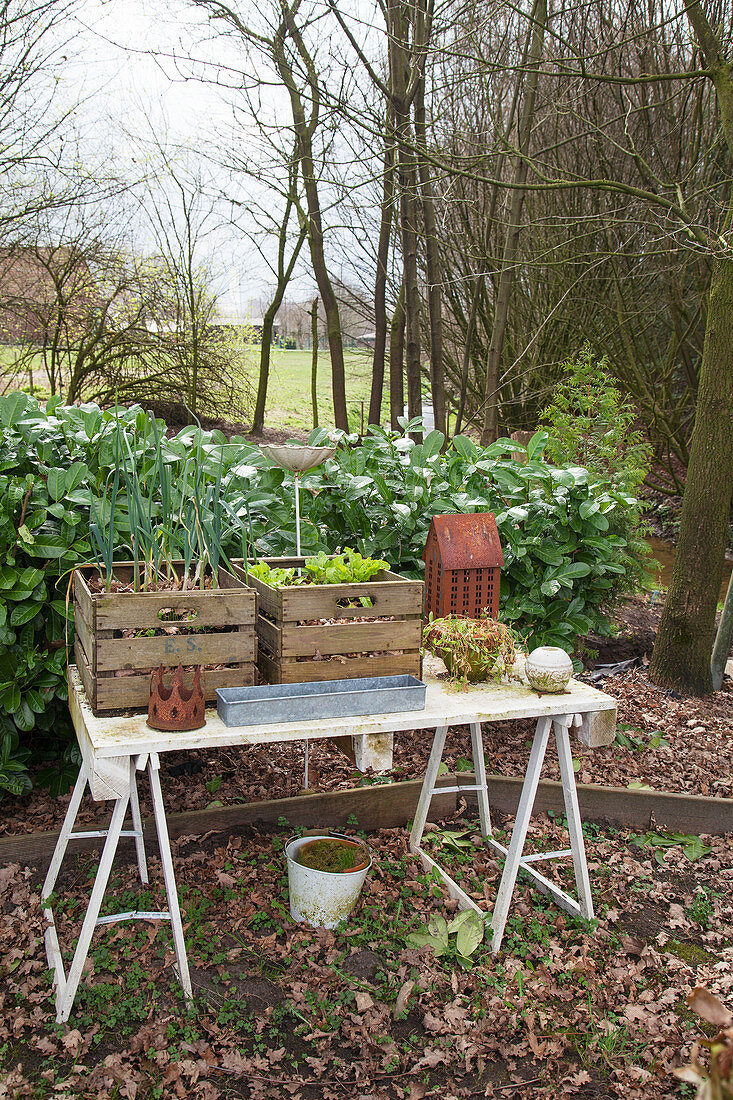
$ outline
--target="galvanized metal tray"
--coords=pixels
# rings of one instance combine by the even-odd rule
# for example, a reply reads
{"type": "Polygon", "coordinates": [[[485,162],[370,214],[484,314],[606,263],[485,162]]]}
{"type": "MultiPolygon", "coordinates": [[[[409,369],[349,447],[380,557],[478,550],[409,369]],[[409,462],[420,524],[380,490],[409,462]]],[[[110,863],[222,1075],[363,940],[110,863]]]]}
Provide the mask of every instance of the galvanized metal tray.
{"type": "Polygon", "coordinates": [[[401,675],[368,677],[329,681],[217,689],[217,709],[220,719],[228,726],[267,724],[423,710],[425,706],[426,685],[413,675],[401,675]]]}

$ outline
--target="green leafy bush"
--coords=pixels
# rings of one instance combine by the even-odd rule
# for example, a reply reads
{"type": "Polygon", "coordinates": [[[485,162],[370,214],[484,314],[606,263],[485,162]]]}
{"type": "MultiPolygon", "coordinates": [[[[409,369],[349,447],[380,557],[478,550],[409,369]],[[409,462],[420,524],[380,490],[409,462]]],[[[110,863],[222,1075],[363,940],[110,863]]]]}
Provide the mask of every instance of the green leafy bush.
{"type": "MultiPolygon", "coordinates": [[[[435,430],[415,445],[409,437],[372,427],[360,447],[341,447],[323,468],[301,478],[301,488],[314,494],[306,512],[317,528],[330,532],[332,540],[358,546],[364,554],[384,556],[398,572],[420,577],[423,570],[422,555],[432,514],[494,511],[505,557],[501,583],[500,619],[513,625],[527,645],[557,645],[571,652],[576,638],[593,630],[607,635],[612,627],[607,614],[624,594],[635,589],[643,580],[647,546],[639,534],[640,506],[635,496],[611,484],[606,477],[578,466],[555,468],[542,457],[548,434],[540,431],[528,442],[524,466],[511,459],[520,444],[502,439],[487,448],[479,448],[467,437],[457,436],[442,454],[443,436],[435,430]]],[[[420,428],[419,422],[403,423],[405,434],[420,428]]]]}
{"type": "MultiPolygon", "coordinates": [[[[207,523],[215,524],[221,551],[229,557],[293,555],[296,541],[291,477],[268,464],[259,450],[246,440],[190,427],[167,439],[162,421],[155,423],[138,407],[107,412],[93,405],[63,407],[53,398],[43,407],[23,393],[0,396],[0,736],[8,735],[3,760],[25,766],[24,750],[30,746],[34,765],[67,746],[71,727],[66,712],[66,638],[73,640],[73,623],[67,619],[66,597],[72,568],[97,556],[90,543],[90,517],[109,519],[108,488],[115,466],[115,432],[123,424],[141,485],[179,484],[194,457],[199,475],[199,502],[207,523]]],[[[506,439],[482,449],[460,435],[442,453],[443,435],[429,431],[417,445],[406,434],[420,430],[419,422],[403,423],[403,434],[374,428],[359,446],[354,437],[345,437],[332,460],[301,478],[302,550],[311,557],[349,546],[407,576],[420,576],[430,516],[441,513],[494,511],[505,555],[499,615],[530,645],[555,644],[571,651],[578,634],[609,631],[608,612],[623,594],[634,588],[643,574],[643,544],[637,535],[640,508],[635,498],[600,473],[577,466],[557,469],[542,457],[548,434],[538,432],[527,446],[527,464],[517,464],[510,455],[519,445],[506,439]]],[[[130,499],[124,492],[118,498],[112,525],[111,551],[116,561],[133,557],[130,499]]],[[[147,520],[153,539],[169,507],[156,489],[150,496],[147,520]]],[[[66,773],[73,772],[73,758],[67,755],[66,773]]]]}
{"type": "Polygon", "coordinates": [[[546,450],[549,460],[559,465],[578,464],[608,479],[610,483],[628,492],[637,493],[649,471],[653,450],[641,431],[635,429],[637,414],[632,404],[625,399],[612,380],[607,356],[596,361],[591,345],[586,343],[577,357],[562,364],[564,378],[555,388],[552,401],[542,412],[541,421],[548,431],[546,450]]]}

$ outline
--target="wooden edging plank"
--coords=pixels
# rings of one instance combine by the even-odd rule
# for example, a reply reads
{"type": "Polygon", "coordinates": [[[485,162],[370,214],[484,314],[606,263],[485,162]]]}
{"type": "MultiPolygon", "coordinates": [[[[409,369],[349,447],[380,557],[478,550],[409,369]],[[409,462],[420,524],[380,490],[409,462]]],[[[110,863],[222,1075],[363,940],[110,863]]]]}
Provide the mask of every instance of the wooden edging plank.
{"type": "MultiPolygon", "coordinates": [[[[405,826],[414,813],[422,781],[408,781],[245,804],[239,804],[168,815],[169,832],[172,839],[209,832],[235,833],[238,828],[258,823],[275,824],[282,818],[293,826],[318,827],[344,826],[353,814],[362,830],[405,826]]],[[[653,827],[688,833],[720,835],[733,832],[733,799],[579,784],[577,790],[583,819],[642,829],[653,827]]],[[[0,863],[49,861],[58,835],[49,831],[0,837],[0,863]]],[[[490,808],[512,815],[516,810],[523,779],[489,776],[490,808]]],[[[558,782],[541,781],[534,812],[564,811],[562,785],[558,782]]],[[[456,811],[458,795],[438,793],[433,800],[429,817],[436,821],[456,811]]],[[[474,783],[473,773],[461,773],[457,776],[445,775],[438,779],[438,787],[474,783]]],[[[101,840],[74,841],[71,851],[88,851],[101,847],[101,840]]],[[[155,850],[155,829],[151,819],[144,822],[146,842],[155,850]]],[[[475,804],[475,794],[469,792],[464,796],[469,807],[475,804]]],[[[105,815],[106,807],[100,804],[100,817],[105,815]]],[[[125,838],[120,843],[133,843],[125,838]]]]}
{"type": "MultiPolygon", "coordinates": [[[[733,832],[733,799],[604,786],[596,784],[577,784],[577,790],[582,819],[589,822],[607,822],[618,826],[642,829],[658,828],[690,834],[722,835],[733,832]]],[[[516,812],[523,779],[491,776],[489,780],[490,807],[499,811],[511,814],[516,812]]],[[[562,783],[545,780],[540,782],[533,812],[565,812],[562,783]]],[[[474,782],[472,773],[458,775],[457,782],[474,782]]],[[[476,795],[468,793],[467,800],[469,805],[476,804],[476,795]]]]}
{"type": "MultiPolygon", "coordinates": [[[[320,792],[291,798],[233,805],[167,815],[168,828],[171,839],[189,835],[201,835],[207,832],[235,833],[238,828],[254,824],[275,824],[283,818],[292,826],[321,827],[345,826],[352,815],[356,818],[358,828],[368,831],[383,828],[403,826],[414,814],[422,783],[418,781],[408,781],[330,792],[320,792]]],[[[37,832],[0,837],[0,865],[12,862],[50,860],[58,834],[54,832],[37,832]]],[[[432,815],[436,820],[451,815],[456,809],[456,794],[439,794],[433,798],[432,815]]],[[[87,852],[101,849],[103,838],[73,841],[69,852],[87,852]]],[[[158,851],[154,821],[147,817],[143,822],[146,844],[154,851],[158,851]]],[[[104,821],[110,814],[107,806],[100,802],[99,815],[104,821]]],[[[439,779],[439,786],[451,785],[451,777],[445,776],[439,779]]],[[[121,838],[120,845],[133,843],[130,838],[121,838]]]]}

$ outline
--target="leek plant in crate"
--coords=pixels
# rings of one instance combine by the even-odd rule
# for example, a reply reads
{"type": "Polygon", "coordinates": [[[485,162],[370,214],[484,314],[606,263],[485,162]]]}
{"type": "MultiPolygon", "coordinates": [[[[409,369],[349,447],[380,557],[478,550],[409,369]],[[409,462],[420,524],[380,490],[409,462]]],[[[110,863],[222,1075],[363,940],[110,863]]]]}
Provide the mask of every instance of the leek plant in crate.
{"type": "Polygon", "coordinates": [[[152,669],[184,665],[191,680],[195,665],[205,669],[206,698],[214,700],[216,688],[254,684],[256,663],[256,594],[233,575],[221,546],[242,527],[224,506],[221,466],[213,483],[205,481],[203,448],[198,438],[184,462],[166,453],[166,440],[152,416],[148,422],[153,435],[152,462],[144,439],[135,450],[121,423],[116,424],[114,467],[99,497],[90,499],[90,530],[98,561],[77,568],[74,575],[75,657],[80,676],[94,712],[147,705],[152,669]]]}

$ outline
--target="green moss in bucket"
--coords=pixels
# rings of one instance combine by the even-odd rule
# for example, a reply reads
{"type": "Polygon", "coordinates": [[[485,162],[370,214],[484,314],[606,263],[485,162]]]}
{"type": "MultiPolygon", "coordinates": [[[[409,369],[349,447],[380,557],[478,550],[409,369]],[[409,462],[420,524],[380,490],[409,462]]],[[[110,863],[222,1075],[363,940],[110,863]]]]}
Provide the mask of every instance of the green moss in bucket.
{"type": "Polygon", "coordinates": [[[365,851],[360,845],[353,842],[327,838],[321,838],[302,845],[297,854],[297,862],[305,867],[331,873],[346,873],[365,866],[368,861],[365,851]]]}

